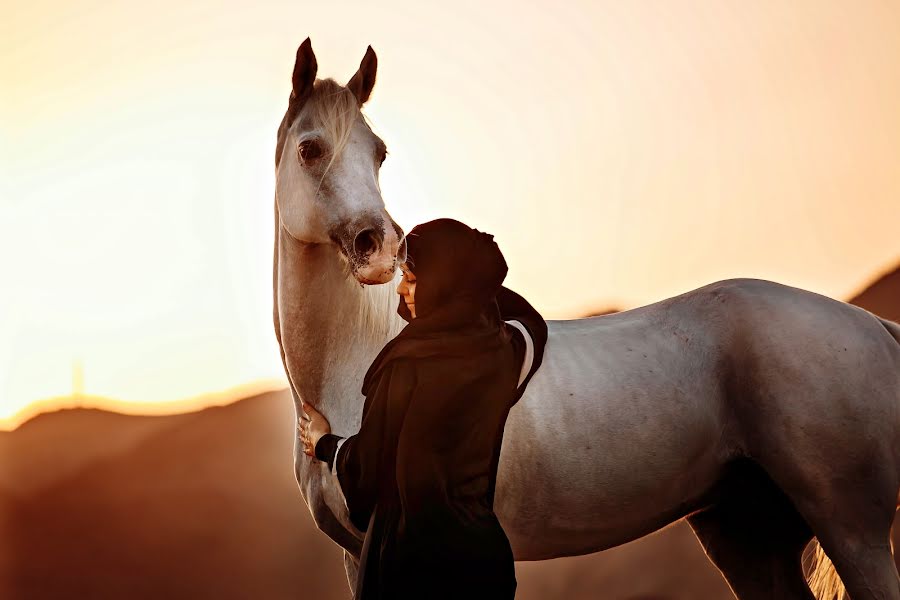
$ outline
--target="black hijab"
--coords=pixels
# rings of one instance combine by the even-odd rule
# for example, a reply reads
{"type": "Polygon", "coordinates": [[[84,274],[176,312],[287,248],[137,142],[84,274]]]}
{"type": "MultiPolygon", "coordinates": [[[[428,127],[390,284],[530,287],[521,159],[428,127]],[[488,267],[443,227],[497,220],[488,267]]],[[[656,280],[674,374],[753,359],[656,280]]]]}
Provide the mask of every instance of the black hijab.
{"type": "Polygon", "coordinates": [[[407,264],[416,277],[416,319],[412,315],[401,296],[396,312],[409,323],[397,336],[386,345],[372,363],[364,379],[362,393],[366,395],[385,365],[396,358],[407,357],[421,358],[438,355],[455,355],[494,350],[509,342],[510,338],[504,327],[496,297],[508,270],[506,262],[492,235],[479,231],[453,219],[441,218],[418,225],[407,234],[407,264]]]}

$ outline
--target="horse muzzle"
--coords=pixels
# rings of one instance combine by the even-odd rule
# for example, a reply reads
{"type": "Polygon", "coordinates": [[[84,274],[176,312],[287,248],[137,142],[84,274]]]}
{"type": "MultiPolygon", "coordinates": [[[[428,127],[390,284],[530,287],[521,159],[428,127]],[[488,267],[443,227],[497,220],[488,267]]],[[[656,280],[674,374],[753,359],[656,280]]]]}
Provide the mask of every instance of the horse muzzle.
{"type": "Polygon", "coordinates": [[[377,285],[387,283],[393,280],[398,264],[406,259],[406,246],[403,231],[384,211],[381,215],[336,229],[330,236],[348,261],[352,275],[360,283],[366,285],[377,285]]]}

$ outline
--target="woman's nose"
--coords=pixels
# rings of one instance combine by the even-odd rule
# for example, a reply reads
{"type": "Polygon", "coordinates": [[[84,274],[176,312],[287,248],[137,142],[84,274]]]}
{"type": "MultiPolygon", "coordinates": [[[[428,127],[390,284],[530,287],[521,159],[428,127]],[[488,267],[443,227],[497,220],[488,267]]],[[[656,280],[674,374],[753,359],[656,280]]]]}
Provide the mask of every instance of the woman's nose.
{"type": "Polygon", "coordinates": [[[403,288],[404,284],[403,280],[401,280],[396,289],[396,292],[401,295],[403,294],[403,288]]]}

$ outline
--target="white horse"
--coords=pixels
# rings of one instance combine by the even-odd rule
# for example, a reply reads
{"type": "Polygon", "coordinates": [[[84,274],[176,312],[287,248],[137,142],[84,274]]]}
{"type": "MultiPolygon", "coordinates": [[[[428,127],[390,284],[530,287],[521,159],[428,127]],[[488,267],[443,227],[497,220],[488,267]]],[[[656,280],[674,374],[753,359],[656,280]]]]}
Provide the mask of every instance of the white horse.
{"type": "MultiPolygon", "coordinates": [[[[900,598],[900,585],[888,541],[900,479],[900,327],[859,308],[806,291],[764,281],[744,279],[719,282],[649,306],[603,317],[550,322],[544,363],[510,413],[504,432],[494,506],[518,560],[536,560],[591,553],[633,540],[686,516],[706,551],[740,599],[813,598],[801,570],[801,550],[815,534],[854,600],[900,598]]],[[[395,285],[365,285],[396,282],[398,261],[406,257],[402,231],[386,212],[377,177],[386,149],[359,111],[375,84],[376,56],[370,47],[347,87],[316,77],[316,60],[308,39],[298,48],[288,109],[277,133],[273,322],[298,413],[301,398],[327,415],[334,432],[347,437],[358,430],[363,403],[361,377],[378,351],[405,324],[396,313],[395,285]]],[[[309,458],[295,442],[295,472],[303,496],[319,528],[344,548],[348,579],[353,586],[363,533],[351,524],[337,479],[324,463],[309,458]]]]}

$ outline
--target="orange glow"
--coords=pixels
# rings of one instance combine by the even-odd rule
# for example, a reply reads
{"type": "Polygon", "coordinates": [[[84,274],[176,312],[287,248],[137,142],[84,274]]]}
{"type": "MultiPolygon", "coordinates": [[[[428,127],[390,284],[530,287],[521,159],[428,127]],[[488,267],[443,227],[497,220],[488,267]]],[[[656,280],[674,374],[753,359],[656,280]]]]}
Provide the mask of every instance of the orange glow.
{"type": "Polygon", "coordinates": [[[118,400],[97,396],[77,395],[49,398],[30,403],[11,416],[0,419],[0,431],[11,431],[39,414],[74,408],[97,409],[129,415],[158,415],[177,414],[196,411],[211,406],[223,406],[235,401],[268,392],[284,389],[284,382],[279,380],[261,381],[195,397],[171,401],[149,402],[134,402],[118,400]]]}
{"type": "Polygon", "coordinates": [[[573,317],[602,306],[635,307],[729,276],[764,277],[845,299],[900,256],[900,6],[895,3],[745,2],[460,2],[302,3],[268,0],[251,4],[162,0],[150,11],[136,3],[36,1],[4,3],[0,63],[0,417],[7,425],[66,399],[31,405],[36,398],[58,397],[73,388],[72,364],[82,364],[81,398],[112,397],[132,399],[120,411],[175,410],[159,398],[200,398],[207,391],[284,378],[270,320],[274,134],[286,106],[295,48],[310,35],[322,75],[346,82],[370,43],[379,55],[378,81],[366,111],[391,151],[381,176],[387,209],[405,230],[426,219],[449,216],[494,234],[510,265],[507,282],[550,318],[573,317]]]}

